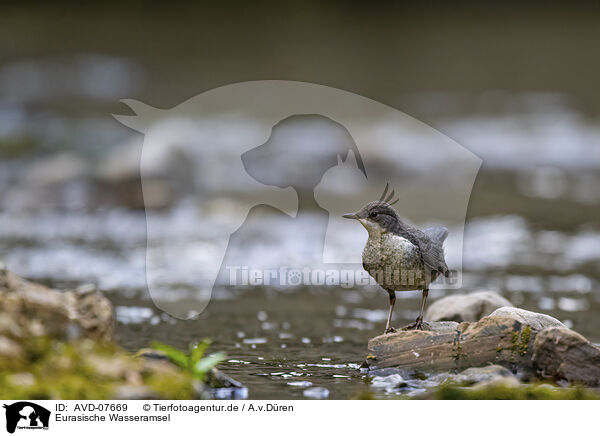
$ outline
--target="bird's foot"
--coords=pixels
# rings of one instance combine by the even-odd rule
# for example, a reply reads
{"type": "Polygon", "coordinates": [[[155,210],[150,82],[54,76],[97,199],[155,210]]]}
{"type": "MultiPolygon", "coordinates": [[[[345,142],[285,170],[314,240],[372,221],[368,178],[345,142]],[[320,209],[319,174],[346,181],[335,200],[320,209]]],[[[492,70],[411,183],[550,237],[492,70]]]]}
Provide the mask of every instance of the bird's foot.
{"type": "Polygon", "coordinates": [[[384,334],[396,333],[396,329],[392,327],[389,327],[385,329],[384,334]]]}
{"type": "Polygon", "coordinates": [[[420,317],[416,319],[416,321],[402,328],[403,331],[414,330],[423,330],[423,319],[420,317]]]}

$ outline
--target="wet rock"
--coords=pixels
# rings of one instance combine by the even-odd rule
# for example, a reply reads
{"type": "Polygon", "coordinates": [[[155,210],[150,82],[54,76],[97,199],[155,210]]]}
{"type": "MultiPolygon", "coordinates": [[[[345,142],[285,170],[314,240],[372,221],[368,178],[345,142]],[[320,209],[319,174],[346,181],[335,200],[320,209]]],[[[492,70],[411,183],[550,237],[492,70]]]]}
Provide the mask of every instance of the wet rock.
{"type": "Polygon", "coordinates": [[[497,293],[492,291],[479,291],[463,295],[453,295],[447,296],[433,302],[426,311],[425,319],[429,321],[439,321],[474,322],[492,313],[496,309],[507,306],[512,307],[512,303],[497,293]]]}
{"type": "Polygon", "coordinates": [[[371,386],[376,389],[383,390],[388,393],[394,392],[405,385],[406,383],[403,377],[397,373],[383,376],[374,376],[371,382],[371,386]]]}
{"type": "Polygon", "coordinates": [[[456,331],[459,325],[459,322],[449,321],[442,321],[438,322],[423,322],[423,331],[429,331],[441,333],[446,332],[444,333],[452,332],[456,331]]]}
{"type": "Polygon", "coordinates": [[[245,388],[242,384],[236,380],[228,376],[222,372],[215,368],[212,368],[207,375],[206,383],[213,388],[245,388]]]}
{"type": "Polygon", "coordinates": [[[61,292],[24,279],[7,270],[4,266],[0,264],[0,335],[18,342],[32,337],[47,336],[58,339],[71,339],[81,337],[87,337],[103,340],[111,340],[113,336],[113,328],[114,322],[112,306],[108,300],[98,292],[87,292],[83,293],[74,291],[61,292]]]}
{"type": "Polygon", "coordinates": [[[505,378],[516,378],[511,371],[504,367],[499,365],[490,365],[482,367],[477,367],[469,368],[461,372],[454,377],[453,376],[453,381],[464,384],[475,384],[505,378]]]}
{"type": "Polygon", "coordinates": [[[508,317],[527,325],[536,330],[541,330],[550,327],[558,327],[567,328],[564,324],[558,320],[548,315],[529,311],[523,309],[512,307],[503,307],[494,311],[490,316],[497,316],[508,317]]]}
{"type": "Polygon", "coordinates": [[[555,327],[549,327],[538,333],[534,343],[533,364],[542,377],[549,377],[559,380],[565,380],[571,383],[578,383],[590,386],[600,386],[600,347],[591,343],[581,335],[567,328],[555,327]]]}
{"type": "Polygon", "coordinates": [[[369,353],[367,364],[372,368],[394,367],[416,369],[426,371],[462,370],[467,368],[483,366],[493,363],[508,367],[519,365],[531,367],[531,349],[535,331],[529,326],[509,317],[488,316],[475,323],[461,323],[453,330],[444,330],[440,332],[423,330],[404,331],[376,337],[370,340],[368,345],[369,353]]]}
{"type": "Polygon", "coordinates": [[[239,387],[232,387],[228,388],[224,388],[212,389],[208,390],[206,395],[202,399],[216,399],[239,400],[248,398],[248,389],[245,387],[237,388],[239,387]]]}
{"type": "Polygon", "coordinates": [[[329,390],[323,387],[312,387],[314,388],[310,388],[303,391],[303,396],[308,398],[315,399],[323,399],[328,398],[329,394],[329,390]]]}
{"type": "Polygon", "coordinates": [[[449,377],[452,381],[462,384],[491,382],[496,379],[504,379],[508,384],[504,387],[513,387],[517,381],[532,381],[539,376],[592,386],[600,386],[600,348],[550,316],[515,308],[504,307],[476,322],[455,324],[428,322],[426,329],[418,331],[401,331],[391,334],[378,336],[370,340],[368,345],[369,355],[365,364],[371,371],[379,371],[383,368],[395,368],[405,371],[418,371],[439,373],[461,371],[458,375],[449,377]]]}

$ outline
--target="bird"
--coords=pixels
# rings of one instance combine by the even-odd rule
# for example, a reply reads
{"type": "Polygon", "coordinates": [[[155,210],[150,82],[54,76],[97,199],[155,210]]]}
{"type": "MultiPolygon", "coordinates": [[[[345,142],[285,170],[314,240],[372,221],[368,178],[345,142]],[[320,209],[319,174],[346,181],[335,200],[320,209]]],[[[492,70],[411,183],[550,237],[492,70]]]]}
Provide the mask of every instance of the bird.
{"type": "Polygon", "coordinates": [[[386,197],[389,186],[388,182],[379,201],[371,201],[356,212],[341,215],[345,218],[358,220],[367,230],[368,238],[362,253],[363,267],[389,295],[390,308],[384,335],[397,331],[391,325],[393,312],[397,291],[422,290],[422,297],[420,314],[415,322],[406,326],[404,330],[423,329],[423,314],[431,282],[441,275],[448,277],[450,272],[445,260],[443,244],[448,234],[448,229],[440,225],[422,230],[403,221],[392,206],[399,200],[391,201],[395,194],[394,190],[386,197]]]}

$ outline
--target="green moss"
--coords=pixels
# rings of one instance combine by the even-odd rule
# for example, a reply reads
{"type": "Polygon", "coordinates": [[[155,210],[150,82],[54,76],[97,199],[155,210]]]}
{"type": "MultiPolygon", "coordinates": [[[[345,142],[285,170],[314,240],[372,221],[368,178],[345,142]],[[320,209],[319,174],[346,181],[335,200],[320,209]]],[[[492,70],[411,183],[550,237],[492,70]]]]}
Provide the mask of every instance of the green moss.
{"type": "Polygon", "coordinates": [[[358,400],[372,400],[376,399],[375,395],[372,392],[368,391],[361,391],[352,397],[351,399],[358,400]]]}
{"type": "Polygon", "coordinates": [[[511,342],[512,346],[511,347],[511,351],[510,362],[515,364],[516,360],[516,355],[518,351],[519,332],[515,331],[512,332],[511,342]]]}
{"type": "Polygon", "coordinates": [[[175,399],[190,399],[194,397],[194,392],[191,378],[182,373],[183,374],[171,375],[152,375],[144,379],[144,384],[149,387],[164,398],[175,399]]]}
{"type": "Polygon", "coordinates": [[[40,347],[33,352],[34,347],[31,343],[27,346],[30,359],[25,363],[14,365],[10,368],[4,368],[0,373],[0,398],[17,399],[21,398],[32,399],[104,399],[109,398],[117,380],[110,381],[98,376],[85,362],[83,356],[98,352],[88,344],[73,344],[53,343],[49,340],[37,340],[40,347]],[[31,375],[31,383],[15,383],[14,374],[18,372],[31,375]]]}
{"type": "Polygon", "coordinates": [[[463,387],[453,384],[446,384],[439,387],[434,393],[433,398],[447,400],[567,400],[600,399],[600,394],[595,391],[581,387],[565,388],[559,388],[545,384],[529,385],[523,385],[518,387],[502,386],[491,386],[484,388],[471,388],[463,387]]]}
{"type": "Polygon", "coordinates": [[[521,339],[519,351],[520,355],[522,356],[526,354],[528,349],[529,342],[531,335],[531,328],[530,326],[526,326],[523,330],[521,334],[521,339]]]}
{"type": "Polygon", "coordinates": [[[455,352],[453,357],[456,365],[458,369],[458,367],[460,358],[461,358],[461,352],[462,348],[460,340],[460,333],[457,333],[457,336],[454,342],[454,346],[455,346],[454,350],[455,352]]]}
{"type": "Polygon", "coordinates": [[[513,331],[512,334],[511,342],[512,344],[512,350],[515,351],[516,351],[518,344],[519,334],[517,331],[513,331]]]}
{"type": "Polygon", "coordinates": [[[9,399],[110,399],[116,387],[129,384],[128,378],[133,375],[145,386],[151,389],[161,398],[191,399],[194,395],[192,384],[192,376],[184,372],[160,373],[144,370],[142,360],[122,350],[113,343],[99,343],[88,339],[72,342],[61,342],[42,337],[30,339],[24,346],[25,357],[21,360],[14,360],[0,367],[0,398],[9,399]]]}

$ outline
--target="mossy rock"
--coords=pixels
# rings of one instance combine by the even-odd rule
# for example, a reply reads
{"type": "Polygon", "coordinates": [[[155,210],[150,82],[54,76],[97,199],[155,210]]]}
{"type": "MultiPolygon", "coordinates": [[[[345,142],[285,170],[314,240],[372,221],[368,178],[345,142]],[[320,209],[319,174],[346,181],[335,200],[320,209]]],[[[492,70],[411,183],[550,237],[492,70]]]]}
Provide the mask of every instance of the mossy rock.
{"type": "Polygon", "coordinates": [[[198,391],[194,386],[197,382],[189,375],[168,362],[152,362],[124,351],[114,344],[109,342],[99,343],[89,339],[67,342],[56,341],[48,338],[38,338],[26,347],[24,359],[2,366],[0,373],[0,397],[7,399],[113,399],[122,397],[124,392],[138,392],[137,397],[161,399],[191,399],[198,396],[198,391]]]}
{"type": "Polygon", "coordinates": [[[179,367],[169,361],[164,355],[162,359],[152,359],[141,354],[135,355],[120,348],[114,341],[114,314],[111,303],[93,288],[74,291],[59,291],[24,279],[10,272],[0,262],[0,398],[11,399],[177,399],[211,398],[211,388],[223,387],[244,388],[240,384],[212,368],[207,377],[202,378],[190,371],[179,367]]]}
{"type": "Polygon", "coordinates": [[[570,388],[558,387],[546,384],[524,384],[517,386],[498,384],[479,387],[466,387],[453,384],[447,384],[441,386],[432,393],[428,398],[434,399],[451,400],[596,400],[600,399],[600,395],[597,391],[578,386],[570,388]]]}
{"type": "Polygon", "coordinates": [[[35,342],[28,345],[25,358],[3,367],[0,373],[0,397],[7,399],[111,399],[118,398],[120,393],[128,388],[136,388],[142,397],[162,399],[190,399],[197,396],[192,377],[168,362],[151,362],[133,355],[122,350],[114,344],[107,342],[99,343],[89,339],[70,342],[61,342],[46,338],[37,338],[35,342]]]}

